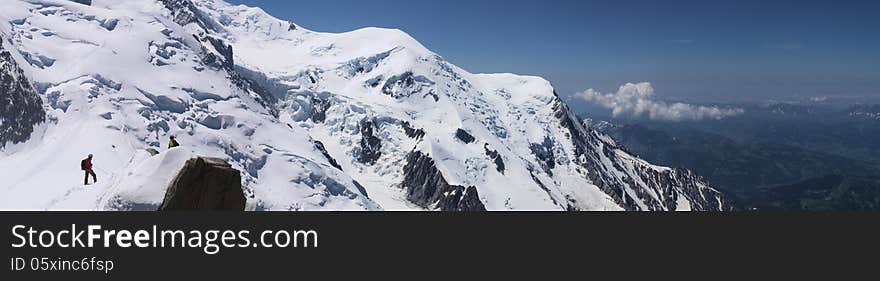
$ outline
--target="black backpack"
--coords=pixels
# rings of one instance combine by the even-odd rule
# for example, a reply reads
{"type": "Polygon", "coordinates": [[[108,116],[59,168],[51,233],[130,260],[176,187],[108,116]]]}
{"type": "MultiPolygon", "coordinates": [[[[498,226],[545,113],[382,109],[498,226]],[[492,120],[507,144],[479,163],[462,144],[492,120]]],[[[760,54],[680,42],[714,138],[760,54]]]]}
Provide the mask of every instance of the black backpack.
{"type": "Polygon", "coordinates": [[[87,159],[83,159],[81,162],[81,169],[83,170],[87,170],[86,165],[86,163],[87,159]]]}

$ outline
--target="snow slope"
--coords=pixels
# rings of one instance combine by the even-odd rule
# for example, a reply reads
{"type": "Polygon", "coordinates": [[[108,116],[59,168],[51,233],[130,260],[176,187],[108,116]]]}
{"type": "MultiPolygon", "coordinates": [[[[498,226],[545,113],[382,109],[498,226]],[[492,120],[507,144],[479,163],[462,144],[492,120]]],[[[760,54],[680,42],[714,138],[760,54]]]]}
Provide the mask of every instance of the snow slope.
{"type": "Polygon", "coordinates": [[[9,182],[0,183],[0,191],[9,202],[0,202],[3,208],[138,209],[154,207],[166,174],[192,154],[226,157],[243,172],[251,210],[343,210],[729,210],[723,196],[690,171],[656,166],[632,156],[607,137],[583,126],[556,94],[549,82],[541,78],[506,74],[472,74],[449,63],[400,30],[369,28],[338,34],[315,32],[250,7],[211,0],[95,0],[90,7],[63,1],[24,0],[4,5],[0,17],[0,32],[19,53],[16,58],[25,68],[45,102],[49,121],[41,134],[0,159],[0,170],[26,165],[9,182]],[[70,164],[92,151],[110,179],[91,188],[98,191],[81,191],[81,173],[70,164]],[[187,153],[174,151],[157,157],[146,157],[142,149],[161,146],[169,134],[178,136],[187,153]],[[32,176],[37,173],[53,173],[51,180],[32,176]]]}
{"type": "Polygon", "coordinates": [[[95,1],[91,7],[67,1],[4,1],[0,10],[0,30],[6,47],[17,50],[13,55],[31,79],[45,106],[48,121],[29,142],[4,151],[0,159],[4,180],[0,184],[0,207],[7,209],[127,210],[132,209],[155,209],[162,200],[165,185],[189,156],[200,155],[225,158],[241,171],[250,210],[380,210],[351,178],[332,166],[305,130],[290,127],[278,121],[257,99],[258,95],[236,84],[229,72],[206,59],[210,53],[210,46],[191,35],[198,26],[182,26],[169,19],[169,12],[161,3],[150,1],[95,1]],[[83,187],[83,173],[78,168],[78,161],[90,153],[94,154],[99,183],[83,187]],[[174,134],[183,146],[180,152],[166,152],[160,147],[174,134]],[[150,158],[144,149],[152,147],[164,152],[158,156],[150,158]]]}

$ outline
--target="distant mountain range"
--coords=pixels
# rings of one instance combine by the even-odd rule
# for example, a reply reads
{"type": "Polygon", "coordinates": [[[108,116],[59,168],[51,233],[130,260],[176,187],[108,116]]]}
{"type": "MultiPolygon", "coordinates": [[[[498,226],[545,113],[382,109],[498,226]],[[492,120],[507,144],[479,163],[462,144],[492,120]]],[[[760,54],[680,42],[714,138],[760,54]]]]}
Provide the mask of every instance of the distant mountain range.
{"type": "Polygon", "coordinates": [[[733,197],[741,209],[828,209],[851,210],[876,209],[880,188],[880,140],[880,121],[870,117],[880,110],[880,105],[835,106],[814,104],[772,104],[749,107],[744,115],[722,119],[686,122],[661,122],[646,120],[628,120],[620,119],[608,121],[585,119],[585,125],[610,135],[628,151],[640,157],[658,164],[691,169],[706,177],[708,181],[733,197]]]}

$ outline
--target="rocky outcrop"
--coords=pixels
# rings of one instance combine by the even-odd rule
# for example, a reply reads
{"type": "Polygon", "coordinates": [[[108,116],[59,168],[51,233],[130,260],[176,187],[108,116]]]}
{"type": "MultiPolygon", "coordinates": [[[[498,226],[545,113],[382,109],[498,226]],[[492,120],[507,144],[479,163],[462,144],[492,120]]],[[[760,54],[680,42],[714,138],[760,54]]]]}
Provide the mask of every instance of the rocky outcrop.
{"type": "Polygon", "coordinates": [[[548,175],[553,176],[553,170],[556,166],[556,157],[553,149],[555,145],[552,139],[545,137],[543,142],[541,143],[530,144],[530,149],[540,164],[542,168],[548,175]]]}
{"type": "Polygon", "coordinates": [[[331,105],[330,99],[324,99],[314,96],[311,99],[311,118],[313,122],[318,123],[324,122],[326,118],[326,113],[331,105]]]}
{"type": "Polygon", "coordinates": [[[490,149],[488,144],[487,142],[484,146],[485,154],[492,159],[495,164],[496,168],[497,171],[503,174],[504,174],[505,169],[505,165],[501,156],[497,151],[493,150],[490,149]]]}
{"type": "Polygon", "coordinates": [[[4,148],[7,143],[20,143],[29,140],[36,125],[45,121],[45,113],[41,99],[9,51],[5,50],[2,43],[4,39],[0,38],[0,148],[4,148]]]}
{"type": "Polygon", "coordinates": [[[171,17],[174,22],[182,26],[185,26],[191,23],[195,23],[207,30],[216,30],[217,26],[209,17],[204,16],[192,2],[188,0],[161,0],[161,1],[167,9],[171,11],[171,17]]]}
{"type": "Polygon", "coordinates": [[[402,99],[418,94],[425,98],[432,96],[436,102],[439,97],[435,94],[433,89],[431,89],[435,83],[426,77],[420,75],[416,75],[411,72],[405,72],[405,73],[391,77],[386,81],[382,89],[383,93],[397,99],[402,99]]]}
{"type": "Polygon", "coordinates": [[[402,185],[405,189],[407,193],[407,200],[425,208],[443,211],[485,211],[486,209],[479,197],[476,187],[472,186],[468,187],[454,185],[450,185],[436,167],[433,159],[417,151],[413,151],[407,157],[407,162],[404,168],[405,177],[402,185]]]}
{"type": "Polygon", "coordinates": [[[315,147],[319,152],[321,152],[324,157],[328,160],[331,165],[341,171],[343,170],[341,166],[338,163],[329,153],[326,149],[323,143],[319,141],[314,141],[315,147]]]}
{"type": "Polygon", "coordinates": [[[160,211],[177,210],[219,210],[244,211],[246,199],[242,189],[241,180],[241,173],[235,169],[223,159],[215,158],[197,157],[187,161],[184,166],[169,184],[160,211]]]}
{"type": "Polygon", "coordinates": [[[408,122],[402,122],[402,126],[407,136],[414,139],[422,139],[425,135],[425,131],[422,129],[417,129],[413,128],[411,124],[408,122]]]}
{"type": "Polygon", "coordinates": [[[462,129],[457,129],[455,136],[460,140],[465,143],[468,144],[472,143],[476,140],[471,134],[466,131],[462,129]]]}
{"type": "Polygon", "coordinates": [[[360,144],[360,153],[358,156],[358,162],[371,165],[376,163],[381,155],[382,144],[380,139],[374,135],[374,122],[367,120],[361,124],[361,132],[362,138],[360,144]]]}

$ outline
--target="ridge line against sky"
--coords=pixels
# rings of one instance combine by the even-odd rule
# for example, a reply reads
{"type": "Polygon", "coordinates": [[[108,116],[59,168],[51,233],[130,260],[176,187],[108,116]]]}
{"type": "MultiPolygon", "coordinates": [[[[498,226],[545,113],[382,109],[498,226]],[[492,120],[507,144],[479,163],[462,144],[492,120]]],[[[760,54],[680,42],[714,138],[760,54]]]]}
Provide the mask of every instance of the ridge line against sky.
{"type": "Polygon", "coordinates": [[[268,0],[227,0],[231,3],[260,7],[275,17],[292,21],[309,29],[326,32],[343,32],[365,27],[398,28],[410,34],[430,49],[471,72],[484,73],[508,72],[546,77],[576,107],[585,107],[584,101],[573,97],[587,88],[609,93],[629,82],[650,82],[657,91],[657,98],[671,101],[702,102],[746,102],[823,97],[875,97],[880,95],[880,37],[876,34],[880,21],[880,1],[561,1],[483,0],[479,1],[375,0],[276,1],[268,0]]]}

